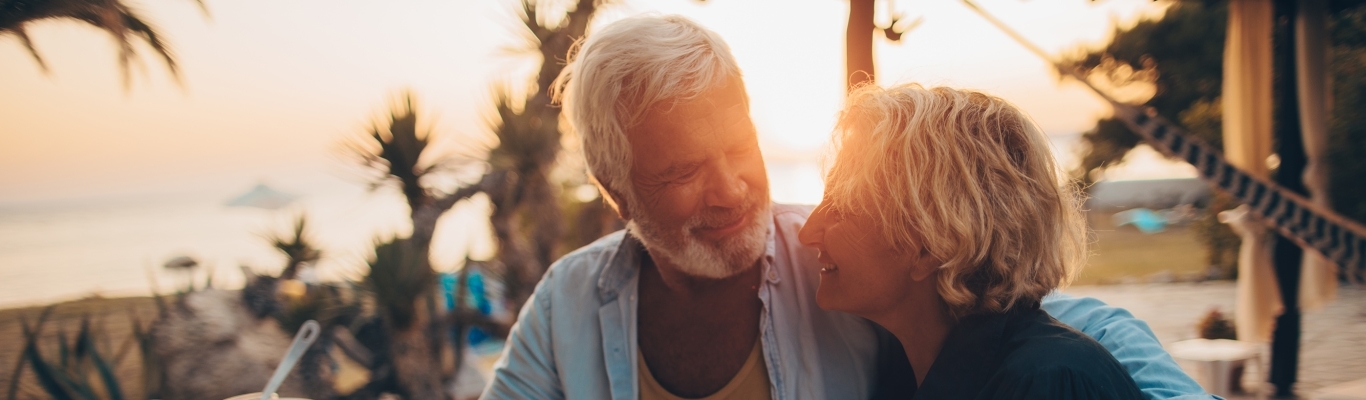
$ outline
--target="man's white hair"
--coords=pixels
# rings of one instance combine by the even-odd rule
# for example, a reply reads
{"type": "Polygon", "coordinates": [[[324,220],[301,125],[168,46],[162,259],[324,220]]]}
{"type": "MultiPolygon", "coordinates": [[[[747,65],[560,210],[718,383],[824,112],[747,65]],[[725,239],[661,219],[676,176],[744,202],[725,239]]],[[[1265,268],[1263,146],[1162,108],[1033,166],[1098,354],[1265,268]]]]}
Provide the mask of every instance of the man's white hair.
{"type": "Polygon", "coordinates": [[[627,18],[610,24],[589,36],[570,51],[570,62],[553,85],[554,96],[562,105],[572,128],[581,137],[584,156],[590,173],[599,184],[611,189],[613,195],[626,196],[627,203],[634,203],[634,193],[629,178],[633,158],[626,131],[642,122],[649,111],[657,106],[666,108],[691,99],[708,90],[724,86],[731,79],[739,82],[740,70],[727,45],[717,34],[684,17],[651,15],[627,18]]]}

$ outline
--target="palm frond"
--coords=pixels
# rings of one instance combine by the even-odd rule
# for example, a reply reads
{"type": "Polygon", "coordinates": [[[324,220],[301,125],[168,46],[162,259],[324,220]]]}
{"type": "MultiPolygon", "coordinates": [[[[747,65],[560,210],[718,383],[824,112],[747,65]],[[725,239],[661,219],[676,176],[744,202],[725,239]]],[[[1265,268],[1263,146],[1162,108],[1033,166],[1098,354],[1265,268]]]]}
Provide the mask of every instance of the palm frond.
{"type": "Polygon", "coordinates": [[[414,109],[414,101],[412,93],[404,93],[396,104],[391,105],[387,125],[374,123],[363,138],[345,143],[347,153],[359,164],[371,172],[370,183],[373,189],[396,181],[411,206],[426,202],[427,194],[421,184],[422,178],[432,171],[438,163],[426,160],[430,158],[442,159],[434,154],[426,154],[429,142],[430,131],[419,128],[417,115],[414,109]]]}
{"type": "MultiPolygon", "coordinates": [[[[160,393],[162,386],[162,360],[154,349],[155,338],[151,330],[151,326],[145,327],[136,316],[130,316],[133,330],[132,336],[135,340],[142,360],[142,365],[141,369],[146,398],[161,398],[160,393]]],[[[164,312],[158,315],[165,315],[164,312]]]]}
{"type": "Polygon", "coordinates": [[[499,89],[496,93],[495,111],[498,119],[492,123],[497,143],[489,149],[487,159],[494,169],[508,170],[523,173],[550,165],[558,155],[560,148],[560,133],[557,126],[548,126],[542,108],[528,104],[520,109],[515,108],[511,97],[506,90],[499,89]]]}
{"type": "Polygon", "coordinates": [[[266,237],[273,247],[285,255],[287,259],[286,265],[279,277],[283,279],[293,279],[297,274],[299,268],[306,264],[315,262],[321,258],[322,253],[306,235],[307,220],[305,215],[301,214],[295,218],[295,221],[290,235],[273,235],[266,237]]]}
{"type": "MultiPolygon", "coordinates": [[[[81,21],[102,30],[114,39],[119,48],[118,57],[125,89],[131,84],[130,63],[136,59],[137,52],[132,43],[142,41],[153,49],[166,65],[173,78],[180,82],[179,69],[173,52],[160,33],[128,5],[119,0],[49,0],[45,1],[23,0],[0,0],[0,35],[14,32],[44,72],[49,71],[48,65],[38,53],[29,36],[26,28],[28,23],[52,19],[67,19],[81,21]]],[[[195,0],[207,17],[208,11],[202,0],[195,0]]]]}
{"type": "Polygon", "coordinates": [[[94,387],[89,381],[85,368],[87,362],[94,367],[106,394],[110,400],[123,400],[123,394],[118,379],[111,366],[100,353],[95,344],[96,337],[105,337],[101,331],[96,330],[91,327],[91,318],[88,314],[82,318],[74,346],[74,368],[69,368],[65,371],[72,379],[80,384],[81,391],[89,394],[90,398],[99,398],[95,395],[94,387]]]}
{"type": "Polygon", "coordinates": [[[50,73],[50,69],[42,57],[37,51],[31,39],[25,30],[17,30],[15,33],[38,65],[41,71],[45,73],[50,73]]]}

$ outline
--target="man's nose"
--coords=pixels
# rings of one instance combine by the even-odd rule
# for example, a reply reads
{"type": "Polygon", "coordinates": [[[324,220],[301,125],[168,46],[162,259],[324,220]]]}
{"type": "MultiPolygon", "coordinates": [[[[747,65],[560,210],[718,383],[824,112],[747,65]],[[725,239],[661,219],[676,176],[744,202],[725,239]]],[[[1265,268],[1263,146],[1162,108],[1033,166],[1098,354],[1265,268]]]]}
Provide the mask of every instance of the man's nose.
{"type": "Polygon", "coordinates": [[[737,208],[744,205],[749,190],[748,185],[741,176],[739,172],[730,167],[729,163],[722,161],[717,163],[716,169],[713,180],[706,197],[707,205],[712,207],[737,208]]]}

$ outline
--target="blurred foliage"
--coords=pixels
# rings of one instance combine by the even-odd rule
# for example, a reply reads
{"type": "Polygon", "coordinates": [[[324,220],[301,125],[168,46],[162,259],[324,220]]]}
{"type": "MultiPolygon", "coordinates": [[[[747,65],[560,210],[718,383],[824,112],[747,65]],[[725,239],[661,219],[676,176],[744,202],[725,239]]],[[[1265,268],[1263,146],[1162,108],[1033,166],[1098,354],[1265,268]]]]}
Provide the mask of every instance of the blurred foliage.
{"type": "Polygon", "coordinates": [[[1215,191],[1208,207],[1192,221],[1191,226],[1200,242],[1205,246],[1207,265],[1217,270],[1220,277],[1234,279],[1238,277],[1238,261],[1241,238],[1226,225],[1218,220],[1218,213],[1238,207],[1239,203],[1230,196],[1224,193],[1215,191]]]}
{"type": "MultiPolygon", "coordinates": [[[[1237,279],[1238,254],[1242,239],[1229,227],[1218,220],[1218,213],[1238,207],[1239,203],[1232,197],[1214,188],[1211,192],[1213,197],[1207,206],[1202,210],[1192,223],[1196,235],[1206,249],[1206,259],[1209,267],[1216,269],[1222,278],[1237,279]]],[[[1189,108],[1180,112],[1179,117],[1180,124],[1186,128],[1188,132],[1207,141],[1211,145],[1222,148],[1222,120],[1221,103],[1218,98],[1211,101],[1203,99],[1197,101],[1189,108]]]]}
{"type": "Polygon", "coordinates": [[[65,330],[59,330],[57,337],[57,355],[55,359],[44,356],[40,350],[41,331],[54,308],[48,307],[40,315],[35,325],[30,325],[26,318],[21,321],[24,340],[21,363],[12,376],[8,397],[13,400],[21,370],[25,365],[32,370],[45,393],[51,398],[61,400],[69,399],[92,400],[104,399],[115,400],[124,400],[124,394],[114,368],[114,364],[108,348],[100,350],[95,342],[104,339],[100,331],[92,328],[89,315],[83,317],[74,340],[68,340],[65,330]]]}
{"type": "MultiPolygon", "coordinates": [[[[27,24],[42,20],[57,19],[74,20],[88,24],[107,33],[119,47],[118,56],[125,88],[130,84],[130,64],[135,61],[136,52],[133,41],[143,41],[162,58],[173,77],[179,78],[178,67],[173,53],[161,34],[129,5],[119,0],[0,0],[0,36],[9,33],[15,34],[44,72],[48,72],[49,68],[35,47],[27,32],[27,24]]],[[[207,11],[202,0],[196,1],[207,16],[207,11]]]]}
{"type": "Polygon", "coordinates": [[[368,177],[372,190],[394,182],[401,189],[406,201],[415,208],[426,200],[427,194],[420,181],[426,174],[436,169],[438,164],[432,160],[423,160],[424,152],[428,145],[430,131],[418,127],[413,95],[405,91],[395,103],[390,106],[388,125],[383,125],[379,122],[372,123],[365,141],[350,143],[351,149],[361,164],[369,169],[372,175],[368,177]]]}
{"type": "Polygon", "coordinates": [[[420,126],[413,93],[404,92],[390,108],[387,121],[373,123],[365,137],[345,143],[348,154],[369,173],[367,177],[372,190],[391,185],[397,186],[409,206],[413,229],[411,237],[421,253],[426,253],[439,218],[458,202],[482,191],[489,178],[448,193],[433,187],[440,174],[455,171],[468,164],[452,156],[430,151],[431,131],[420,126]]]}
{"type": "Polygon", "coordinates": [[[374,258],[369,262],[370,270],[364,277],[365,286],[374,296],[376,301],[383,309],[382,313],[394,327],[401,329],[408,328],[417,319],[415,305],[422,295],[429,292],[436,282],[436,274],[428,265],[426,254],[419,251],[414,243],[408,239],[395,239],[376,245],[374,258]]]}
{"type": "Polygon", "coordinates": [[[297,298],[284,302],[276,317],[285,332],[297,332],[306,321],[312,320],[316,321],[325,329],[329,329],[335,326],[348,326],[364,316],[362,306],[353,296],[349,296],[349,287],[330,285],[308,285],[307,290],[297,298]]]}
{"type": "MultiPolygon", "coordinates": [[[[1113,87],[1151,86],[1153,95],[1143,103],[1169,120],[1178,122],[1191,134],[1222,150],[1222,129],[1219,97],[1222,89],[1223,50],[1227,20],[1226,3],[1176,2],[1169,7],[1162,18],[1142,21],[1127,29],[1116,29],[1113,40],[1105,47],[1069,57],[1063,63],[1077,69],[1090,78],[1102,81],[1113,87]]],[[[1142,143],[1142,139],[1114,117],[1098,120],[1096,126],[1082,135],[1083,148],[1078,168],[1072,175],[1088,187],[1110,166],[1119,164],[1131,149],[1142,143]]],[[[1215,200],[1194,220],[1193,227],[1206,248],[1209,265],[1232,277],[1236,271],[1239,237],[1217,219],[1217,213],[1235,206],[1226,195],[1217,194],[1215,200]]]]}
{"type": "MultiPolygon", "coordinates": [[[[559,242],[558,254],[564,254],[591,243],[608,234],[624,228],[624,223],[610,206],[604,202],[600,195],[596,195],[590,199],[582,199],[567,195],[560,198],[561,206],[564,210],[564,221],[571,228],[564,231],[559,242]]],[[[590,190],[596,194],[598,189],[590,183],[584,183],[572,184],[567,182],[561,190],[565,193],[575,193],[582,190],[590,190]]]]}
{"type": "MultiPolygon", "coordinates": [[[[163,360],[154,350],[154,340],[150,327],[144,327],[140,319],[135,316],[130,316],[132,328],[132,334],[131,339],[135,342],[141,362],[142,382],[146,398],[151,399],[161,398],[161,389],[164,383],[163,360]]],[[[166,311],[162,298],[158,296],[154,298],[160,315],[165,315],[166,311]]],[[[116,365],[122,358],[121,354],[116,360],[116,365]]]]}
{"type": "MultiPolygon", "coordinates": [[[[390,110],[387,120],[373,124],[366,136],[347,143],[348,152],[368,171],[371,189],[396,185],[409,205],[413,229],[411,237],[379,244],[365,283],[386,323],[379,331],[362,329],[356,336],[391,343],[387,348],[376,348],[379,359],[392,364],[395,372],[376,374],[389,382],[371,386],[419,397],[440,389],[435,383],[451,374],[438,374],[443,366],[462,364],[465,330],[476,326],[496,336],[504,335],[513,322],[510,318],[496,320],[478,312],[461,300],[440,316],[433,290],[436,276],[428,258],[437,220],[457,203],[483,192],[491,205],[489,221],[497,248],[494,261],[467,260],[463,268],[477,267],[504,286],[503,298],[497,299],[514,317],[552,261],[565,252],[561,187],[568,181],[585,180],[581,170],[559,175],[556,167],[564,156],[561,146],[560,108],[552,104],[548,89],[564,67],[563,60],[577,39],[582,38],[601,0],[551,1],[522,0],[518,32],[524,39],[524,52],[539,55],[540,67],[526,93],[514,93],[506,89],[497,90],[490,129],[494,143],[482,146],[456,143],[471,151],[461,155],[433,152],[435,135],[420,124],[412,93],[405,93],[390,110]],[[483,174],[453,191],[439,190],[439,173],[463,174],[482,166],[483,174]],[[443,343],[447,331],[453,331],[454,343],[443,343]]],[[[456,293],[463,299],[465,279],[457,279],[456,293]]],[[[306,306],[301,312],[324,306],[306,306]]]]}
{"type": "Polygon", "coordinates": [[[295,220],[292,235],[284,236],[272,236],[268,238],[272,246],[287,257],[286,266],[280,274],[280,279],[291,279],[295,278],[300,268],[308,264],[314,263],[320,259],[322,254],[311,239],[307,238],[305,234],[307,225],[307,218],[301,214],[295,220]]]}
{"type": "Polygon", "coordinates": [[[1197,330],[1200,338],[1207,339],[1222,339],[1237,340],[1236,330],[1232,321],[1223,313],[1216,308],[1207,312],[1197,325],[1197,330]]]}
{"type": "MultiPolygon", "coordinates": [[[[1227,6],[1223,2],[1207,5],[1203,2],[1174,2],[1161,19],[1141,21],[1129,29],[1116,29],[1112,41],[1102,48],[1066,57],[1062,62],[1089,77],[1107,82],[1110,86],[1152,85],[1154,94],[1144,103],[1169,120],[1183,122],[1182,113],[1201,103],[1206,104],[1207,112],[1218,113],[1217,100],[1221,92],[1223,51],[1227,18],[1227,6]]],[[[1116,119],[1108,118],[1098,121],[1097,126],[1082,135],[1084,146],[1081,165],[1073,175],[1089,185],[1100,171],[1119,162],[1141,139],[1116,119]]],[[[1221,134],[1218,129],[1190,132],[1221,149],[1221,134]]]]}
{"type": "Polygon", "coordinates": [[[405,398],[441,398],[443,383],[453,375],[442,368],[442,358],[450,343],[441,339],[442,320],[434,317],[433,290],[437,281],[437,275],[429,265],[428,253],[411,239],[399,238],[376,244],[374,257],[370,261],[370,271],[364,276],[364,286],[370,293],[377,308],[379,333],[377,337],[369,337],[370,349],[380,355],[381,364],[388,368],[379,368],[381,380],[376,383],[380,391],[396,393],[405,398]]]}
{"type": "MultiPolygon", "coordinates": [[[[1222,60],[1227,14],[1227,3],[1175,2],[1161,19],[1141,22],[1129,29],[1117,29],[1113,40],[1105,47],[1070,57],[1065,63],[1083,70],[1090,78],[1106,81],[1113,86],[1152,85],[1156,93],[1144,103],[1171,121],[1178,121],[1189,132],[1217,148],[1222,148],[1221,112],[1219,98],[1222,87],[1222,60]]],[[[1329,66],[1332,94],[1327,155],[1330,203],[1340,214],[1359,221],[1366,221],[1366,186],[1359,184],[1360,176],[1366,176],[1366,163],[1361,155],[1366,153],[1366,100],[1366,5],[1345,6],[1335,5],[1329,21],[1331,41],[1329,66]]],[[[1113,119],[1101,119],[1093,129],[1083,134],[1084,147],[1080,166],[1073,176],[1089,184],[1107,167],[1119,163],[1131,148],[1142,142],[1138,136],[1113,119]]],[[[1230,198],[1220,193],[1194,225],[1209,250],[1210,264],[1234,275],[1239,238],[1216,220],[1217,213],[1238,205],[1230,198]]]]}
{"type": "Polygon", "coordinates": [[[1328,174],[1330,203],[1336,211],[1357,221],[1366,221],[1366,185],[1361,185],[1361,178],[1366,175],[1366,115],[1366,6],[1358,6],[1338,12],[1331,16],[1329,28],[1332,42],[1330,68],[1332,100],[1327,151],[1325,158],[1329,168],[1328,174]]]}
{"type": "Polygon", "coordinates": [[[539,56],[540,66],[526,93],[498,92],[494,107],[497,117],[490,125],[497,143],[486,149],[486,157],[492,172],[499,174],[496,184],[485,188],[493,207],[489,222],[498,248],[491,270],[503,278],[507,305],[512,315],[516,315],[550,264],[565,252],[560,244],[566,223],[561,201],[564,196],[561,185],[566,181],[584,181],[585,177],[582,168],[556,176],[556,168],[562,158],[573,157],[562,152],[561,143],[565,134],[560,125],[560,106],[551,103],[550,89],[565,66],[564,62],[575,42],[586,35],[589,23],[604,0],[573,0],[571,6],[555,1],[522,0],[519,32],[524,39],[523,50],[539,56]],[[564,14],[551,14],[546,11],[560,11],[564,14]]]}

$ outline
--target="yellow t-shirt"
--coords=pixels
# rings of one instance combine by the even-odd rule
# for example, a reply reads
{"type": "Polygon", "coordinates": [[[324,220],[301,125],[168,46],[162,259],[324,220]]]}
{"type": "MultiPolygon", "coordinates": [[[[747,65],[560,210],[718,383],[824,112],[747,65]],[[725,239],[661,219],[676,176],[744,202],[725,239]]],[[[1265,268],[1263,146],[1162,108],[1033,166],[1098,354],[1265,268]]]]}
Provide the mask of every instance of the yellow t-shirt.
{"type": "MultiPolygon", "coordinates": [[[[755,344],[748,358],[737,374],[722,388],[717,392],[696,400],[767,399],[771,398],[769,381],[766,366],[763,360],[760,340],[755,340],[755,344]]],[[[654,378],[642,354],[638,350],[638,373],[640,377],[640,400],[682,400],[687,399],[675,395],[663,388],[654,378]]]]}

